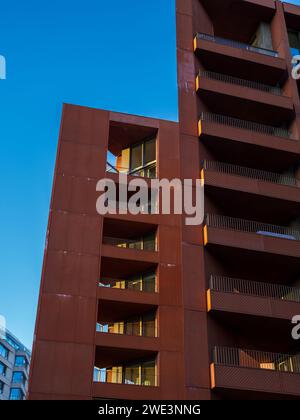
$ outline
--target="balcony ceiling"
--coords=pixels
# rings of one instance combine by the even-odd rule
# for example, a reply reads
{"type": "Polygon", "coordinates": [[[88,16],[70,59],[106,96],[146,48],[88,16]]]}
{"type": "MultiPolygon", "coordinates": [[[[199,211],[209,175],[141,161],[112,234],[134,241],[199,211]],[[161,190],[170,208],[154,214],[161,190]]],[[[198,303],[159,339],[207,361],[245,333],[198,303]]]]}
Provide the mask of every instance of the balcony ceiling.
{"type": "Polygon", "coordinates": [[[126,349],[116,348],[105,348],[97,347],[96,351],[95,364],[98,368],[102,368],[116,366],[124,364],[128,364],[147,359],[155,359],[156,353],[151,351],[141,350],[126,349]]]}
{"type": "Polygon", "coordinates": [[[133,144],[137,143],[156,135],[157,130],[152,127],[141,126],[116,122],[111,122],[109,134],[109,151],[116,156],[120,154],[122,150],[133,144]]]}
{"type": "Polygon", "coordinates": [[[104,300],[100,302],[98,310],[98,322],[103,323],[110,323],[123,321],[132,317],[139,316],[149,312],[155,312],[157,308],[156,306],[145,304],[141,304],[129,302],[122,302],[106,301],[104,300]]]}
{"type": "Polygon", "coordinates": [[[155,272],[156,268],[157,268],[155,264],[147,262],[138,261],[132,260],[121,260],[114,258],[103,257],[101,260],[101,275],[102,277],[122,279],[132,276],[138,275],[150,272],[155,272]]]}
{"type": "Polygon", "coordinates": [[[252,1],[238,0],[201,0],[214,25],[215,33],[216,36],[227,38],[231,38],[244,43],[249,43],[261,22],[270,22],[275,13],[275,3],[271,0],[252,1]],[[240,18],[244,15],[244,19],[240,18]]]}

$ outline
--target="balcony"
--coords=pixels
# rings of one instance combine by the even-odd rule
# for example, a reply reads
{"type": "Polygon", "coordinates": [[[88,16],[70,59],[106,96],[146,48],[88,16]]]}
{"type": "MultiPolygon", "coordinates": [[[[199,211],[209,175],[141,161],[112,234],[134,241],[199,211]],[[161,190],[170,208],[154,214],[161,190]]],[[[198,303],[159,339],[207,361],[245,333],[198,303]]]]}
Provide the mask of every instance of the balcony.
{"type": "Polygon", "coordinates": [[[202,33],[198,33],[194,40],[194,50],[196,54],[205,68],[210,71],[214,71],[218,68],[222,73],[229,74],[246,79],[256,78],[255,80],[268,84],[275,85],[285,77],[287,77],[286,65],[284,60],[280,58],[278,52],[262,48],[258,48],[248,44],[220,37],[218,37],[202,33]]]}
{"type": "Polygon", "coordinates": [[[254,81],[231,76],[231,75],[201,70],[198,75],[196,81],[196,89],[207,108],[213,110],[218,114],[227,114],[230,110],[234,110],[239,114],[235,115],[242,119],[246,119],[250,114],[252,118],[265,124],[275,125],[280,121],[290,122],[295,118],[295,114],[292,99],[286,96],[279,85],[269,85],[254,81]]]}
{"type": "MultiPolygon", "coordinates": [[[[290,202],[300,203],[300,194],[299,189],[300,183],[291,172],[285,171],[282,173],[278,173],[221,162],[215,161],[204,161],[201,176],[205,183],[208,189],[224,189],[233,193],[231,194],[242,192],[245,194],[253,194],[256,200],[259,196],[264,197],[283,200],[290,202]]],[[[260,208],[264,207],[262,202],[260,208]]],[[[285,211],[287,215],[287,207],[285,211]]]]}
{"type": "Polygon", "coordinates": [[[204,228],[204,242],[205,246],[222,246],[266,253],[300,258],[300,230],[263,223],[213,214],[215,215],[206,215],[206,222],[204,228]]]}
{"type": "MultiPolygon", "coordinates": [[[[231,149],[232,145],[239,150],[241,154],[246,153],[249,155],[258,155],[257,151],[257,147],[263,147],[268,150],[279,151],[283,156],[283,160],[286,160],[286,154],[299,154],[300,150],[299,142],[294,140],[294,135],[286,128],[271,126],[257,123],[251,121],[238,119],[223,115],[215,114],[207,112],[203,112],[200,117],[198,127],[198,134],[200,139],[210,148],[217,153],[219,148],[225,149],[225,147],[231,149]]],[[[227,150],[227,155],[230,153],[227,150]]]]}
{"type": "Polygon", "coordinates": [[[258,317],[273,318],[275,323],[279,319],[287,321],[288,332],[290,335],[290,324],[291,320],[295,314],[300,313],[300,288],[272,283],[267,283],[230,278],[222,276],[211,276],[207,296],[208,312],[218,314],[233,314],[231,315],[242,314],[258,317]]]}
{"type": "MultiPolygon", "coordinates": [[[[120,260],[126,260],[143,261],[154,264],[158,262],[158,250],[156,234],[157,230],[157,226],[149,223],[136,222],[129,220],[124,220],[106,217],[103,225],[102,256],[120,260]]],[[[113,276],[113,273],[107,273],[109,277],[113,276]]]]}
{"type": "Polygon", "coordinates": [[[97,348],[96,353],[96,359],[94,373],[94,377],[93,394],[94,398],[107,398],[139,400],[152,400],[159,399],[159,383],[157,369],[157,353],[148,352],[134,351],[113,348],[109,349],[105,349],[97,348]]]}
{"type": "Polygon", "coordinates": [[[272,396],[275,398],[280,394],[293,397],[300,396],[300,355],[291,355],[240,349],[236,348],[216,347],[213,352],[213,361],[211,365],[211,386],[214,391],[230,391],[231,393],[235,390],[239,392],[245,392],[245,398],[256,397],[261,393],[265,393],[265,395],[260,395],[260,398],[266,398],[272,396]]]}

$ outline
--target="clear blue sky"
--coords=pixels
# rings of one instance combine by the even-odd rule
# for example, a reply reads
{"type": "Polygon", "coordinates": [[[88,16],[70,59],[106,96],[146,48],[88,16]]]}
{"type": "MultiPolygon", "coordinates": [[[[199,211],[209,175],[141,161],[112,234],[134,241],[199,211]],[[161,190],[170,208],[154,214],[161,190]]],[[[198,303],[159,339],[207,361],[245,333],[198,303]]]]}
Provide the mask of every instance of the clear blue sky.
{"type": "Polygon", "coordinates": [[[62,103],[65,102],[177,120],[176,54],[175,45],[175,0],[53,0],[49,1],[31,0],[10,0],[1,3],[0,24],[0,53],[7,58],[7,81],[0,81],[1,196],[0,219],[0,265],[1,269],[0,286],[0,313],[6,316],[9,327],[27,346],[31,346],[35,318],[52,181],[62,103]]]}
{"type": "Polygon", "coordinates": [[[6,315],[8,328],[27,345],[31,347],[39,287],[56,149],[62,104],[65,102],[171,119],[177,119],[176,57],[175,40],[175,0],[53,0],[49,1],[31,0],[11,0],[1,3],[0,24],[0,54],[5,56],[7,61],[7,81],[0,81],[1,196],[0,219],[0,265],[1,269],[0,292],[0,314],[6,315]]]}

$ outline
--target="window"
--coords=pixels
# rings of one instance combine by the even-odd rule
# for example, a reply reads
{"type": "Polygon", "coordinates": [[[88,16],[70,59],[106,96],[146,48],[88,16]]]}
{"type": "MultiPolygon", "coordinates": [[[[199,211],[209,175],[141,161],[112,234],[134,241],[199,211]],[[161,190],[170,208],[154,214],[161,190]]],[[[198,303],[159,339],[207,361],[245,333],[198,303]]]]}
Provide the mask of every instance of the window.
{"type": "Polygon", "coordinates": [[[154,233],[151,234],[143,238],[143,250],[148,251],[156,251],[156,234],[154,233]]]}
{"type": "Polygon", "coordinates": [[[288,33],[290,48],[291,54],[292,56],[299,55],[300,53],[300,43],[299,34],[298,32],[289,30],[288,33]]]}
{"type": "Polygon", "coordinates": [[[143,177],[154,178],[156,177],[156,140],[155,138],[143,142],[138,144],[131,147],[130,154],[130,174],[143,177]]]}
{"type": "Polygon", "coordinates": [[[148,293],[155,293],[156,291],[156,274],[154,273],[150,273],[145,275],[140,276],[136,276],[126,281],[126,288],[131,290],[147,292],[148,293]]]}
{"type": "Polygon", "coordinates": [[[155,273],[151,274],[150,274],[143,277],[143,291],[146,292],[151,293],[155,293],[156,291],[156,277],[155,273]]]}
{"type": "Polygon", "coordinates": [[[24,372],[14,372],[13,375],[12,379],[12,383],[19,383],[17,384],[21,383],[24,384],[26,379],[25,378],[24,374],[22,373],[24,372]]]}
{"type": "Polygon", "coordinates": [[[1,380],[0,382],[0,395],[2,395],[4,390],[4,384],[1,380]]]}
{"type": "Polygon", "coordinates": [[[27,368],[28,364],[26,358],[23,356],[16,356],[15,361],[15,366],[18,367],[23,367],[27,368]]]}
{"type": "Polygon", "coordinates": [[[0,362],[0,375],[5,376],[6,374],[6,369],[7,369],[5,365],[4,364],[0,362]]]}
{"type": "Polygon", "coordinates": [[[155,361],[150,361],[142,364],[141,380],[141,384],[144,386],[157,386],[156,371],[156,365],[155,361]]]}
{"type": "Polygon", "coordinates": [[[150,313],[142,316],[142,335],[146,337],[155,337],[157,336],[156,329],[156,314],[154,313],[150,313]]]}
{"type": "Polygon", "coordinates": [[[9,352],[8,349],[1,344],[0,345],[0,354],[3,358],[8,359],[9,352]]]}
{"type": "Polygon", "coordinates": [[[13,400],[23,400],[23,394],[21,390],[17,388],[11,388],[10,393],[10,398],[8,399],[13,400]]]}

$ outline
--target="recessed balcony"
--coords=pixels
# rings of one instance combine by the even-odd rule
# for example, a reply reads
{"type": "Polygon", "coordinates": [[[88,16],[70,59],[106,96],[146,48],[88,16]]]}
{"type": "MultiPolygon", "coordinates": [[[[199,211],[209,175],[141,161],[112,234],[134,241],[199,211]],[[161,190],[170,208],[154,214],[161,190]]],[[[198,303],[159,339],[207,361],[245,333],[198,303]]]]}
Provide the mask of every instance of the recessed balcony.
{"type": "Polygon", "coordinates": [[[213,72],[211,71],[201,70],[196,79],[196,89],[201,99],[207,108],[212,110],[217,114],[227,114],[231,110],[235,110],[237,116],[242,119],[246,119],[250,114],[252,118],[265,124],[275,125],[279,121],[292,122],[295,117],[295,113],[293,103],[291,98],[286,96],[280,86],[276,85],[268,85],[254,81],[231,76],[231,75],[213,72]]]}
{"type": "Polygon", "coordinates": [[[200,116],[198,127],[198,134],[200,139],[208,145],[206,146],[217,148],[224,147],[223,143],[225,142],[232,145],[234,142],[234,147],[239,146],[241,151],[245,153],[249,150],[253,155],[253,149],[259,147],[280,151],[281,153],[299,154],[300,150],[299,142],[294,139],[294,134],[286,128],[261,124],[251,121],[234,118],[224,115],[215,114],[208,112],[203,112],[200,116]]]}
{"type": "Polygon", "coordinates": [[[102,256],[117,259],[127,260],[146,261],[150,263],[158,263],[157,226],[150,224],[125,220],[109,218],[105,218],[103,228],[102,251],[102,256]]]}
{"type": "Polygon", "coordinates": [[[204,242],[205,246],[226,246],[232,248],[238,248],[253,251],[263,252],[300,258],[300,230],[288,227],[284,227],[253,221],[212,214],[214,215],[207,215],[204,228],[204,242]]]}
{"type": "Polygon", "coordinates": [[[287,321],[289,330],[291,320],[295,314],[300,313],[300,288],[277,284],[243,280],[221,276],[211,276],[207,293],[207,302],[208,312],[215,314],[233,314],[231,315],[241,314],[256,317],[261,317],[274,319],[274,324],[278,319],[287,321]]]}
{"type": "Polygon", "coordinates": [[[194,39],[194,51],[201,61],[202,65],[209,71],[214,71],[218,68],[222,73],[229,74],[246,79],[251,79],[255,75],[256,80],[268,84],[275,85],[287,77],[286,63],[279,55],[277,51],[260,48],[244,43],[233,40],[202,33],[198,33],[194,39]]]}
{"type": "Polygon", "coordinates": [[[94,374],[93,394],[94,398],[107,398],[139,400],[152,400],[159,399],[159,386],[157,360],[157,353],[141,351],[133,351],[114,348],[106,349],[102,349],[98,347],[96,351],[96,358],[94,374]]]}
{"type": "Polygon", "coordinates": [[[244,398],[266,398],[272,396],[275,398],[280,394],[287,397],[295,397],[300,396],[300,354],[291,355],[242,349],[236,348],[216,347],[213,352],[213,360],[211,366],[211,389],[217,392],[231,392],[231,398],[235,389],[238,392],[245,392],[244,398]],[[258,395],[263,392],[265,395],[258,395]]]}
{"type": "Polygon", "coordinates": [[[241,191],[247,194],[253,194],[256,196],[264,196],[272,198],[285,200],[291,202],[300,202],[300,181],[290,172],[286,171],[282,173],[277,173],[253,168],[245,167],[224,162],[210,161],[204,161],[201,176],[208,188],[220,188],[232,191],[241,191]]]}

